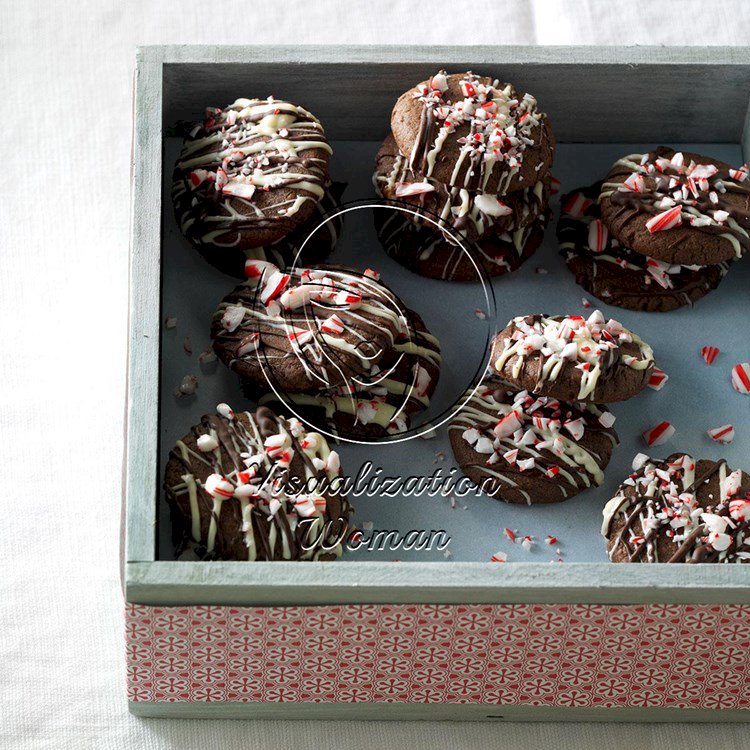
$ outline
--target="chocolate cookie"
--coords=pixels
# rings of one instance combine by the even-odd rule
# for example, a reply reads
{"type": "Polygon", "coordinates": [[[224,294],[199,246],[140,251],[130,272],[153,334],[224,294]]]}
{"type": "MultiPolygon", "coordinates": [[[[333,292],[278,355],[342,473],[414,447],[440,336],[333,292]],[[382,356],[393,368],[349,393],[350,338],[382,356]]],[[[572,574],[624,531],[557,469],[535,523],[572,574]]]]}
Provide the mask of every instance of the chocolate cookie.
{"type": "Polygon", "coordinates": [[[285,419],[264,406],[253,412],[234,413],[226,404],[219,404],[216,415],[206,415],[170,452],[165,472],[164,488],[176,521],[184,530],[186,541],[191,541],[206,559],[236,560],[330,560],[342,555],[340,537],[344,532],[353,509],[338,490],[340,469],[338,454],[330,450],[322,435],[308,432],[297,419],[285,419]]]}
{"type": "Polygon", "coordinates": [[[650,346],[614,319],[606,320],[598,309],[587,320],[580,316],[560,316],[528,315],[515,318],[494,338],[491,363],[497,373],[515,388],[564,400],[607,403],[627,400],[638,393],[646,386],[654,365],[653,351],[650,346]]]}
{"type": "Polygon", "coordinates": [[[391,118],[391,128],[399,151],[409,157],[409,166],[416,171],[447,185],[488,193],[502,194],[534,184],[550,169],[555,149],[555,142],[548,118],[538,110],[536,100],[529,94],[520,96],[513,86],[470,73],[447,75],[441,72],[404,93],[395,104],[391,118]]]}
{"type": "Polygon", "coordinates": [[[309,218],[329,182],[328,163],[331,150],[320,122],[308,111],[297,105],[270,97],[266,100],[254,99],[239,99],[225,109],[209,109],[202,124],[197,124],[186,139],[174,172],[173,195],[178,221],[187,238],[196,246],[221,252],[227,248],[242,250],[270,245],[286,236],[309,218]]]}
{"type": "Polygon", "coordinates": [[[462,241],[461,246],[448,239],[444,233],[429,226],[418,227],[397,210],[390,211],[382,210],[375,213],[378,237],[386,253],[408,269],[424,277],[455,281],[477,281],[480,277],[479,266],[491,277],[501,276],[515,271],[537,250],[543,239],[548,218],[548,214],[543,214],[530,224],[512,232],[507,232],[474,242],[462,241]]]}
{"type": "Polygon", "coordinates": [[[592,295],[612,305],[634,310],[665,312],[692,304],[717,287],[729,269],[728,263],[703,266],[670,264],[633,251],[623,246],[610,233],[601,220],[597,199],[600,192],[601,182],[562,196],[561,214],[557,227],[557,234],[561,253],[579,285],[592,295]]]}
{"type": "MultiPolygon", "coordinates": [[[[316,428],[320,425],[327,433],[353,440],[376,440],[386,435],[403,433],[410,427],[413,417],[427,409],[439,379],[441,359],[439,340],[429,332],[421,318],[414,311],[406,310],[409,332],[398,339],[391,350],[385,353],[379,364],[372,385],[353,390],[351,386],[324,390],[319,393],[284,393],[284,400],[311,425],[316,428]]],[[[276,396],[270,395],[264,398],[269,401],[276,396]]]]}
{"type": "Polygon", "coordinates": [[[750,561],[750,476],[741,470],[732,471],[724,461],[696,460],[685,453],[676,453],[662,461],[639,455],[634,462],[634,471],[604,508],[602,534],[606,537],[610,559],[615,562],[701,562],[742,563],[750,561]]]}
{"type": "Polygon", "coordinates": [[[600,197],[601,218],[613,236],[624,246],[665,263],[687,265],[713,265],[740,257],[750,246],[750,185],[747,168],[732,169],[729,165],[706,156],[660,147],[650,153],[628,155],[616,162],[602,185],[600,197]]]}
{"type": "Polygon", "coordinates": [[[320,263],[332,252],[340,236],[343,226],[342,216],[336,214],[346,184],[335,182],[327,186],[321,200],[315,204],[312,214],[307,220],[288,235],[273,243],[264,247],[242,249],[235,247],[219,248],[200,245],[195,246],[201,256],[217,269],[240,280],[246,278],[246,266],[252,267],[252,261],[260,260],[270,262],[283,269],[297,261],[298,265],[308,265],[320,263]],[[299,258],[298,251],[303,248],[299,258]]]}
{"type": "Polygon", "coordinates": [[[297,268],[286,274],[270,263],[256,261],[249,270],[250,278],[224,298],[213,317],[211,332],[214,349],[218,357],[244,380],[250,380],[267,392],[270,383],[283,392],[313,392],[355,382],[370,385],[375,376],[381,358],[408,329],[403,303],[368,271],[361,275],[354,270],[322,266],[317,269],[297,268]]]}
{"type": "Polygon", "coordinates": [[[437,229],[435,222],[443,223],[462,234],[469,241],[496,237],[507,232],[511,233],[530,224],[547,210],[550,191],[550,179],[548,175],[540,175],[535,183],[501,196],[452,187],[426,177],[409,166],[408,158],[399,153],[393,136],[389,135],[381,147],[376,158],[376,169],[373,179],[376,189],[383,198],[408,204],[409,208],[417,212],[417,216],[405,214],[414,223],[433,231],[437,229]]]}
{"type": "Polygon", "coordinates": [[[613,428],[614,416],[603,407],[579,402],[565,402],[545,396],[538,396],[527,391],[515,392],[501,379],[489,374],[449,427],[451,446],[462,471],[487,494],[510,503],[531,504],[560,502],[604,481],[604,471],[619,440],[613,428]]]}

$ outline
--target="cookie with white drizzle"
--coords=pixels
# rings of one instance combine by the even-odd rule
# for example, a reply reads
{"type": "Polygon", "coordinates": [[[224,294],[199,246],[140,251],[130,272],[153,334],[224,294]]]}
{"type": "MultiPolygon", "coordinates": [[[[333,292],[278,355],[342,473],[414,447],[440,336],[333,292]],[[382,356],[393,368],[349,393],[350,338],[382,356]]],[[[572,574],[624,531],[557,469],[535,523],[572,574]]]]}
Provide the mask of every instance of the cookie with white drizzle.
{"type": "MultiPolygon", "coordinates": [[[[383,357],[374,376],[372,385],[355,389],[354,385],[325,390],[318,393],[283,393],[284,402],[309,423],[339,437],[355,440],[376,440],[386,435],[400,434],[409,429],[415,416],[427,409],[439,380],[441,360],[439,340],[430,333],[420,316],[412,310],[405,310],[408,321],[408,334],[402,335],[383,357]]],[[[260,403],[272,403],[277,396],[270,394],[260,399],[260,403]]]]}
{"type": "Polygon", "coordinates": [[[184,531],[185,545],[191,544],[204,559],[263,561],[274,560],[330,560],[342,555],[341,540],[352,512],[349,502],[339,491],[340,460],[321,435],[309,431],[295,418],[285,419],[264,406],[253,412],[234,412],[225,404],[219,404],[216,414],[206,415],[170,452],[165,471],[164,489],[175,520],[184,531]]]}
{"type": "Polygon", "coordinates": [[[613,166],[602,185],[599,199],[602,220],[614,237],[625,247],[664,262],[687,265],[711,265],[733,260],[746,253],[750,247],[750,184],[747,167],[735,169],[724,163],[707,156],[660,147],[645,154],[632,154],[619,159],[613,166]]]}
{"type": "Polygon", "coordinates": [[[404,304],[379,279],[377,274],[369,270],[363,274],[339,267],[297,268],[285,273],[269,262],[256,261],[250,264],[248,280],[225,297],[214,314],[211,329],[214,350],[221,361],[245,380],[255,383],[266,393],[270,383],[283,392],[314,392],[352,383],[371,384],[381,359],[407,329],[404,304]]]}
{"type": "Polygon", "coordinates": [[[602,221],[597,199],[600,192],[601,182],[563,195],[561,202],[561,213],[557,227],[557,235],[561,254],[579,284],[589,293],[609,304],[629,309],[656,312],[665,312],[691,305],[717,287],[729,269],[729,262],[706,266],[673,264],[657,260],[624,247],[608,230],[602,221]]]}
{"type": "Polygon", "coordinates": [[[523,391],[513,391],[501,378],[488,374],[449,426],[449,437],[454,454],[463,472],[488,495],[510,503],[530,505],[563,501],[593,486],[601,485],[614,447],[618,444],[617,434],[612,426],[616,418],[606,408],[588,403],[564,401],[523,391]]]}
{"type": "Polygon", "coordinates": [[[520,95],[511,85],[469,72],[449,75],[441,72],[404,93],[395,104],[391,117],[391,129],[400,152],[408,156],[409,166],[423,175],[448,185],[486,193],[502,194],[537,183],[538,175],[548,172],[553,160],[555,141],[547,116],[538,109],[536,99],[529,94],[520,95]]]}
{"type": "Polygon", "coordinates": [[[266,99],[238,99],[224,109],[210,108],[201,124],[197,124],[186,138],[174,172],[172,193],[178,220],[184,234],[194,245],[219,252],[231,248],[242,250],[270,245],[286,236],[310,217],[329,183],[328,163],[332,151],[319,120],[302,106],[270,97],[266,99]]]}
{"type": "Polygon", "coordinates": [[[639,454],[632,463],[634,470],[603,509],[602,535],[606,538],[609,557],[614,562],[744,563],[750,561],[750,475],[742,471],[730,469],[725,461],[697,460],[687,454],[676,452],[663,461],[639,454]]]}
{"type": "Polygon", "coordinates": [[[543,241],[549,214],[543,214],[531,223],[515,231],[492,236],[475,242],[461,241],[461,245],[447,238],[445,234],[427,225],[418,227],[398,210],[380,210],[375,213],[375,224],[379,240],[387,254],[408,269],[424,277],[454,281],[477,281],[480,277],[480,266],[489,276],[498,277],[515,271],[534,254],[543,241]]]}
{"type": "Polygon", "coordinates": [[[326,187],[324,195],[315,205],[311,216],[289,234],[273,243],[262,247],[241,249],[236,247],[218,249],[212,246],[195,245],[196,249],[205,260],[222,272],[239,279],[245,279],[253,261],[268,261],[283,269],[296,262],[300,265],[309,265],[322,262],[335,248],[343,228],[342,216],[336,214],[345,187],[345,183],[333,182],[326,187]]]}
{"type": "Polygon", "coordinates": [[[600,404],[627,400],[641,391],[647,384],[654,365],[654,357],[651,347],[613,318],[608,320],[596,309],[587,320],[581,316],[561,316],[531,315],[516,317],[494,338],[491,363],[495,371],[515,388],[568,401],[585,401],[600,404]]]}
{"type": "Polygon", "coordinates": [[[535,182],[502,196],[472,191],[459,187],[452,187],[426,177],[409,166],[408,158],[399,152],[393,136],[389,134],[376,156],[376,169],[372,180],[378,193],[384,198],[405,203],[419,215],[405,215],[417,225],[434,231],[437,225],[424,219],[424,215],[459,232],[470,242],[512,233],[529,225],[547,211],[550,191],[550,179],[548,174],[540,174],[535,182]]]}

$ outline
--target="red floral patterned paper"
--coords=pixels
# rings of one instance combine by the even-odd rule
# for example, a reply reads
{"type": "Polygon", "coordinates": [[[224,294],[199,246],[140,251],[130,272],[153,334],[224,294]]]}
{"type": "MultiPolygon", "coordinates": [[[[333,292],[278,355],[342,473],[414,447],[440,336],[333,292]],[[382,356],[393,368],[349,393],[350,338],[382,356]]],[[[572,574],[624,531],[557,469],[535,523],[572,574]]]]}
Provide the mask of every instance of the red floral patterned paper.
{"type": "Polygon", "coordinates": [[[421,605],[352,605],[309,607],[152,606],[126,605],[128,692],[131,701],[341,702],[456,703],[602,708],[629,707],[739,709],[750,708],[750,674],[746,659],[750,642],[750,605],[421,605]]]}

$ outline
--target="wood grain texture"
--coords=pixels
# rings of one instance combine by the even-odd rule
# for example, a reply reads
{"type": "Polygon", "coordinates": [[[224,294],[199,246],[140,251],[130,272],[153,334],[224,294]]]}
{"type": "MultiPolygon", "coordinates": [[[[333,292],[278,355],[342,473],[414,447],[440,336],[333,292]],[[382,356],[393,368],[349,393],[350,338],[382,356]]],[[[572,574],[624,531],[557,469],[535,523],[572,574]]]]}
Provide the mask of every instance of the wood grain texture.
{"type": "Polygon", "coordinates": [[[135,120],[133,142],[133,165],[132,228],[129,288],[128,392],[125,491],[127,514],[125,560],[152,561],[155,556],[155,513],[158,415],[158,391],[160,316],[161,194],[162,108],[161,67],[160,63],[141,63],[135,72],[135,120]]]}

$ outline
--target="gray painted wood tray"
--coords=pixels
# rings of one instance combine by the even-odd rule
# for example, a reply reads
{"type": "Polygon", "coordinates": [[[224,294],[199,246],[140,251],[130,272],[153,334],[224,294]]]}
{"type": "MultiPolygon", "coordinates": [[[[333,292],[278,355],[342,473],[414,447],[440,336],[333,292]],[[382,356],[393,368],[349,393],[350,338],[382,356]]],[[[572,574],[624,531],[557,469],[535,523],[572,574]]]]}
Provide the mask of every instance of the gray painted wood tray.
{"type": "MultiPolygon", "coordinates": [[[[741,164],[750,86],[750,56],[745,50],[538,48],[338,48],[174,48],[142,49],[137,65],[127,453],[125,580],[128,601],[148,603],[258,603],[582,601],[615,602],[668,601],[750,601],[750,571],[743,566],[621,566],[608,563],[599,530],[602,506],[628,471],[633,456],[644,449],[640,432],[665,418],[674,423],[678,434],[660,451],[679,449],[747,468],[749,401],[732,390],[728,378],[731,365],[750,359],[750,342],[742,324],[750,318],[750,262],[737,263],[718,290],[692,308],[662,315],[631,312],[591,302],[636,331],[654,347],[658,363],[671,377],[666,387],[614,407],[621,442],[606,473],[605,485],[563,503],[529,508],[505,505],[484,496],[449,499],[357,497],[355,522],[369,529],[442,529],[451,538],[447,551],[349,552],[337,563],[206,563],[175,560],[166,510],[159,488],[167,451],[186,430],[221,400],[243,409],[247,404],[233,375],[218,364],[199,366],[197,353],[210,347],[207,332],[211,311],[235,281],[207,265],[180,235],[171,211],[168,184],[180,141],[166,135],[178,120],[196,118],[206,105],[227,102],[241,95],[270,94],[302,102],[321,118],[333,143],[332,177],[348,183],[344,201],[374,198],[371,177],[374,155],[388,128],[390,107],[404,87],[440,67],[490,72],[534,93],[551,118],[560,144],[553,172],[565,191],[600,179],[616,156],[666,144],[741,164]],[[734,445],[720,448],[706,437],[706,428],[729,422],[738,429],[734,445]],[[200,378],[196,397],[175,399],[173,390],[186,373],[200,378]],[[528,552],[504,538],[504,526],[535,537],[538,543],[528,552]],[[708,369],[698,352],[706,343],[722,348],[721,360],[708,369]],[[509,553],[506,566],[487,562],[497,549],[509,553]],[[164,329],[166,316],[177,317],[176,329],[164,329]],[[191,339],[193,357],[182,351],[185,336],[191,339]],[[560,542],[551,548],[543,541],[549,533],[560,542]]],[[[487,334],[515,315],[536,311],[582,313],[584,296],[557,254],[553,219],[541,248],[517,273],[493,281],[496,315],[481,320],[474,311],[488,308],[479,284],[454,284],[415,277],[388,259],[378,244],[369,216],[348,214],[343,236],[331,260],[378,268],[396,291],[419,311],[443,344],[444,362],[437,402],[457,398],[482,361],[487,334]]],[[[369,459],[392,475],[449,471],[454,465],[444,426],[434,438],[386,446],[340,446],[343,465],[350,475],[369,459]]]]}

